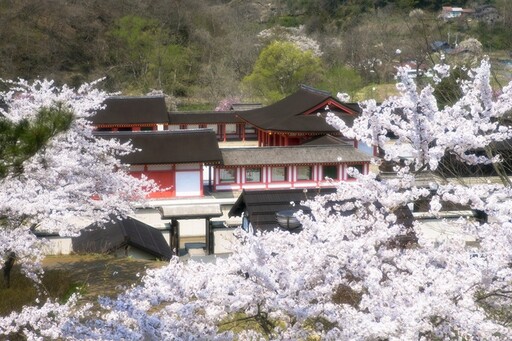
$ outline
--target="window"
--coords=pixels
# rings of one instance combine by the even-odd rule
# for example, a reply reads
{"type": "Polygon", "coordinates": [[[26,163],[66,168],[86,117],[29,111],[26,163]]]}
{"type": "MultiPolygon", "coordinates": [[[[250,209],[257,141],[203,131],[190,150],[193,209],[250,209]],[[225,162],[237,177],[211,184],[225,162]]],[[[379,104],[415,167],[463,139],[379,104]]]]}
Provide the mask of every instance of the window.
{"type": "Polygon", "coordinates": [[[256,133],[256,129],[252,126],[250,125],[246,125],[245,128],[245,133],[248,134],[254,134],[256,133]]]}
{"type": "Polygon", "coordinates": [[[236,176],[237,170],[235,169],[220,169],[219,172],[219,179],[220,183],[232,183],[236,182],[236,176]]]}
{"type": "Polygon", "coordinates": [[[272,167],[271,172],[271,180],[272,182],[287,181],[288,179],[288,168],[286,167],[272,167]]]}
{"type": "Polygon", "coordinates": [[[323,166],[323,178],[337,179],[338,179],[338,167],[334,165],[328,165],[330,166],[325,165],[327,166],[323,166]]]}
{"type": "Polygon", "coordinates": [[[312,167],[310,166],[298,166],[297,169],[297,180],[311,180],[312,178],[312,167]]]}
{"type": "Polygon", "coordinates": [[[245,176],[246,182],[261,182],[261,168],[246,168],[245,172],[245,176]]]}
{"type": "Polygon", "coordinates": [[[226,124],[225,126],[225,130],[226,134],[236,134],[237,132],[237,125],[235,124],[226,124]]]}
{"type": "MultiPolygon", "coordinates": [[[[348,168],[354,168],[358,173],[363,174],[364,165],[360,165],[362,164],[358,165],[352,165],[348,168]]],[[[354,179],[354,177],[349,174],[347,174],[347,178],[350,179],[354,179]]]]}
{"type": "Polygon", "coordinates": [[[153,131],[153,127],[149,126],[144,126],[146,127],[141,127],[141,131],[153,131]]]}
{"type": "Polygon", "coordinates": [[[207,124],[205,127],[212,130],[216,133],[218,133],[218,125],[216,124],[207,124]]]}

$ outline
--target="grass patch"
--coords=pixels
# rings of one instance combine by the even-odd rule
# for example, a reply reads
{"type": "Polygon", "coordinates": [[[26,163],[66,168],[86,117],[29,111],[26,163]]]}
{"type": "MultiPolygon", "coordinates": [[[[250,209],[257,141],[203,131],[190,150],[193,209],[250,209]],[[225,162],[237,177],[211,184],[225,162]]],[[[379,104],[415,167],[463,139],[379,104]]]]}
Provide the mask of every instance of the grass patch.
{"type": "Polygon", "coordinates": [[[11,287],[7,289],[2,281],[0,285],[0,316],[4,316],[14,311],[20,311],[24,305],[28,305],[35,304],[35,300],[39,298],[40,302],[45,302],[47,298],[56,299],[64,302],[74,293],[83,291],[84,286],[80,283],[73,282],[71,277],[68,271],[52,269],[45,271],[42,284],[38,289],[32,281],[24,276],[20,271],[19,266],[15,266],[12,271],[11,276],[11,287]]]}
{"type": "Polygon", "coordinates": [[[363,88],[356,92],[352,99],[354,101],[361,101],[370,99],[374,99],[378,102],[381,102],[391,96],[395,96],[399,94],[398,90],[396,88],[396,83],[390,84],[379,84],[369,85],[363,88]]]}

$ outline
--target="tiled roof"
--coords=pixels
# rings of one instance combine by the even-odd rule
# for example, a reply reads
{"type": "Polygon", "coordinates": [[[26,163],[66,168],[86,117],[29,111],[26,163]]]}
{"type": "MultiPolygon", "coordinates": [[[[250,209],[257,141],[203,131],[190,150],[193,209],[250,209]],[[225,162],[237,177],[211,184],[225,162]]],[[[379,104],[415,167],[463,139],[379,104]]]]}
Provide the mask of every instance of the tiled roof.
{"type": "Polygon", "coordinates": [[[116,138],[122,143],[130,141],[135,148],[140,150],[121,157],[122,162],[129,164],[161,164],[184,163],[202,162],[211,164],[220,163],[222,158],[215,133],[211,130],[207,129],[199,129],[197,130],[173,131],[129,132],[95,132],[94,135],[98,137],[107,139],[116,138]]]}
{"type": "Polygon", "coordinates": [[[96,125],[125,125],[148,124],[163,124],[168,123],[167,110],[163,96],[128,97],[122,96],[117,97],[110,97],[105,100],[105,108],[98,111],[96,115],[92,117],[92,123],[96,125]]]}
{"type": "Polygon", "coordinates": [[[156,257],[154,258],[169,260],[172,256],[172,251],[160,231],[131,217],[113,221],[102,227],[91,225],[84,229],[80,236],[72,238],[73,251],[80,253],[105,253],[112,252],[125,246],[130,246],[136,248],[156,257]]]}
{"type": "Polygon", "coordinates": [[[168,115],[168,120],[169,124],[204,124],[227,123],[241,123],[244,121],[236,116],[236,112],[232,111],[201,111],[197,112],[170,112],[168,115]]]}
{"type": "Polygon", "coordinates": [[[371,156],[356,149],[351,145],[347,144],[333,144],[331,145],[306,145],[282,147],[235,148],[231,148],[221,149],[223,164],[227,166],[267,165],[307,164],[323,163],[324,164],[331,164],[343,162],[370,162],[371,156]]]}
{"type": "Polygon", "coordinates": [[[243,190],[236,202],[228,213],[229,217],[240,216],[245,212],[248,216],[253,228],[260,230],[272,230],[278,226],[276,220],[275,213],[284,210],[294,209],[290,202],[294,202],[297,206],[302,201],[312,199],[316,196],[335,192],[335,189],[327,188],[323,188],[306,191],[302,189],[258,190],[243,190]]]}
{"type": "MultiPolygon", "coordinates": [[[[254,229],[262,231],[275,229],[278,226],[275,215],[278,211],[302,209],[305,214],[311,211],[306,207],[302,206],[298,207],[301,201],[312,200],[317,196],[329,195],[335,193],[337,189],[329,188],[321,188],[305,190],[301,189],[259,190],[243,190],[236,202],[228,213],[229,217],[240,216],[246,214],[254,229]]],[[[406,205],[395,210],[394,213],[397,217],[397,222],[409,227],[412,227],[413,217],[412,213],[406,205]]],[[[353,210],[338,213],[346,215],[354,214],[353,210]]],[[[328,201],[327,205],[339,204],[339,201],[328,201]]],[[[377,208],[382,206],[378,203],[376,203],[377,208]]]]}
{"type": "Polygon", "coordinates": [[[325,116],[328,111],[332,112],[343,119],[349,127],[358,114],[358,108],[353,104],[346,105],[324,92],[302,87],[295,93],[275,103],[268,106],[256,109],[238,112],[239,117],[250,124],[263,130],[279,132],[329,133],[338,131],[326,122],[325,116]]]}

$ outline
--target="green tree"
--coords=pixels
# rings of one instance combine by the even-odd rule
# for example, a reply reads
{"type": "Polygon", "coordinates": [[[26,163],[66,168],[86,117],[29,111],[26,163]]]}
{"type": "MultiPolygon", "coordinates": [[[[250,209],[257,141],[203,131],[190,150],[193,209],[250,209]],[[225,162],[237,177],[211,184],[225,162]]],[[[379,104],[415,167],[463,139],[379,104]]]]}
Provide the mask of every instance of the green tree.
{"type": "Polygon", "coordinates": [[[156,19],[148,19],[131,15],[123,17],[118,21],[116,26],[110,33],[114,43],[111,75],[115,78],[114,82],[122,84],[133,92],[146,92],[152,89],[162,90],[168,94],[180,96],[186,94],[187,88],[193,80],[192,68],[193,56],[192,50],[174,42],[172,34],[156,19]]]}
{"type": "Polygon", "coordinates": [[[361,89],[364,85],[363,79],[359,73],[355,69],[348,67],[344,65],[335,65],[326,71],[325,79],[320,85],[321,89],[327,90],[334,94],[338,92],[347,93],[353,98],[357,90],[361,89]]]}
{"type": "Polygon", "coordinates": [[[267,101],[271,102],[282,98],[292,93],[297,90],[299,85],[304,83],[314,85],[323,79],[322,71],[321,60],[310,51],[302,51],[296,44],[289,42],[275,41],[262,50],[254,66],[252,73],[243,79],[243,83],[250,91],[254,95],[261,97],[267,101]]]}
{"type": "Polygon", "coordinates": [[[23,119],[17,122],[10,121],[4,118],[0,114],[0,180],[9,174],[18,174],[22,172],[23,168],[23,162],[27,160],[31,157],[38,151],[43,148],[50,139],[59,133],[68,129],[72,120],[72,115],[68,110],[58,105],[51,108],[41,108],[34,120],[23,119]]]}

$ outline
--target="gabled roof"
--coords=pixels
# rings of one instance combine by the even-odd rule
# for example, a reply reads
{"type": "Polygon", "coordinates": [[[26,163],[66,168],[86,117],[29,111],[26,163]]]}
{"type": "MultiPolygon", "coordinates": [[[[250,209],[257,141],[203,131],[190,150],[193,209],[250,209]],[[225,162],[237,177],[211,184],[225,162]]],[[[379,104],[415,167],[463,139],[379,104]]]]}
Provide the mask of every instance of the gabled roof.
{"type": "Polygon", "coordinates": [[[123,163],[136,165],[139,164],[172,164],[201,162],[209,164],[221,163],[222,158],[215,133],[211,130],[207,129],[197,129],[199,130],[135,132],[94,132],[95,137],[110,139],[114,138],[123,143],[130,141],[133,147],[140,150],[120,158],[123,163]]]}
{"type": "Polygon", "coordinates": [[[205,124],[228,123],[242,123],[243,121],[236,116],[236,112],[232,111],[200,111],[196,112],[170,112],[168,115],[168,120],[169,124],[205,124]]]}
{"type": "Polygon", "coordinates": [[[325,114],[329,111],[334,113],[345,121],[350,126],[358,114],[353,104],[347,105],[340,102],[329,94],[325,92],[306,87],[301,87],[297,92],[271,105],[256,109],[238,112],[238,116],[243,120],[260,129],[268,131],[279,132],[329,133],[338,131],[334,127],[330,126],[325,120],[325,114]],[[328,105],[329,109],[325,110],[328,105]]]}
{"type": "Polygon", "coordinates": [[[117,96],[119,97],[110,97],[105,100],[105,108],[99,111],[92,118],[92,123],[99,126],[104,125],[111,125],[109,126],[122,125],[151,124],[164,124],[168,122],[167,111],[164,96],[155,96],[133,97],[117,96]]]}
{"type": "MultiPolygon", "coordinates": [[[[236,202],[228,213],[229,217],[240,216],[245,212],[248,216],[253,228],[259,230],[272,230],[278,226],[276,220],[275,213],[284,210],[294,209],[296,207],[291,205],[291,201],[297,205],[302,201],[313,199],[318,195],[322,195],[330,193],[334,193],[337,189],[327,188],[321,189],[306,190],[300,189],[270,190],[243,190],[236,202]]],[[[303,209],[306,213],[307,208],[303,209]]]]}
{"type": "Polygon", "coordinates": [[[272,165],[307,164],[321,163],[326,164],[337,164],[343,162],[367,162],[371,161],[371,156],[356,149],[351,144],[341,143],[343,144],[319,145],[305,145],[282,147],[235,148],[229,148],[221,149],[221,152],[224,166],[272,165]]]}
{"type": "Polygon", "coordinates": [[[85,228],[82,232],[80,236],[72,238],[73,251],[79,253],[106,253],[111,252],[126,246],[130,246],[143,251],[159,259],[171,260],[173,252],[160,231],[131,217],[122,219],[113,221],[102,227],[91,225],[85,228]]]}
{"type": "MultiPolygon", "coordinates": [[[[276,221],[275,214],[280,211],[294,209],[302,209],[305,214],[311,211],[306,207],[302,206],[298,207],[301,201],[311,200],[320,195],[328,195],[336,193],[336,189],[330,188],[322,188],[305,190],[301,189],[267,190],[243,190],[236,202],[228,213],[229,217],[240,216],[245,212],[254,229],[262,231],[275,229],[278,225],[276,221]],[[296,206],[292,206],[292,201],[296,206]]],[[[404,226],[411,227],[413,222],[413,214],[407,206],[401,206],[393,212],[397,217],[397,223],[403,224],[404,226]]],[[[345,212],[338,212],[341,214],[347,216],[354,213],[353,209],[345,212]]],[[[332,205],[339,204],[339,201],[332,201],[326,205],[332,205]]],[[[380,203],[376,203],[376,207],[381,207],[380,203]]]]}

